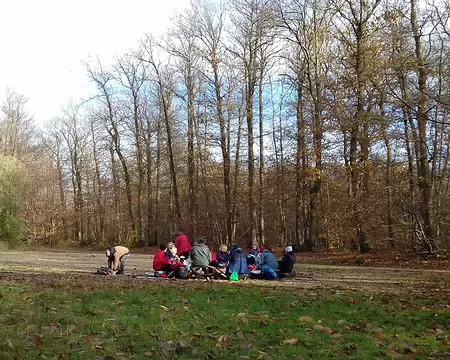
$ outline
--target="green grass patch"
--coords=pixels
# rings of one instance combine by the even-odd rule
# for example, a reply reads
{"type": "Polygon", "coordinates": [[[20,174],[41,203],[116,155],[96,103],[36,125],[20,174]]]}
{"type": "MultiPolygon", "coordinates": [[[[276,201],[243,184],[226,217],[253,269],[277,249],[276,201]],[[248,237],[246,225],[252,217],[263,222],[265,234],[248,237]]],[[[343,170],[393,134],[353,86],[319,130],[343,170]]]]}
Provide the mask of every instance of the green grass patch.
{"type": "Polygon", "coordinates": [[[446,299],[415,299],[365,293],[287,290],[279,291],[242,285],[218,284],[191,284],[174,285],[161,283],[133,290],[124,290],[114,283],[110,289],[87,290],[83,288],[58,287],[54,289],[19,285],[1,286],[0,291],[1,306],[0,321],[0,359],[96,359],[100,360],[145,359],[248,359],[367,359],[411,357],[417,359],[450,357],[450,310],[446,299]]]}

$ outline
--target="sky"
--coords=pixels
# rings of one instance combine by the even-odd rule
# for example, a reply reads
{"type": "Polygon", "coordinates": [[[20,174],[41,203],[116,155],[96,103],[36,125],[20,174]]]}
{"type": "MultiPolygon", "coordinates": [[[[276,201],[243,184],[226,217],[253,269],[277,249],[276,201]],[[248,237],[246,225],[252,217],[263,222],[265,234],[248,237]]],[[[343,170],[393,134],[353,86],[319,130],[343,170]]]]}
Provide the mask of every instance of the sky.
{"type": "Polygon", "coordinates": [[[162,34],[170,25],[170,16],[176,11],[181,11],[189,5],[189,0],[9,0],[0,0],[0,43],[2,47],[0,54],[0,102],[2,102],[7,88],[25,95],[29,100],[26,108],[29,114],[34,116],[38,123],[42,123],[61,114],[61,107],[72,101],[88,97],[93,88],[89,84],[83,62],[97,57],[105,64],[112,63],[115,56],[135,47],[144,33],[162,34]]]}

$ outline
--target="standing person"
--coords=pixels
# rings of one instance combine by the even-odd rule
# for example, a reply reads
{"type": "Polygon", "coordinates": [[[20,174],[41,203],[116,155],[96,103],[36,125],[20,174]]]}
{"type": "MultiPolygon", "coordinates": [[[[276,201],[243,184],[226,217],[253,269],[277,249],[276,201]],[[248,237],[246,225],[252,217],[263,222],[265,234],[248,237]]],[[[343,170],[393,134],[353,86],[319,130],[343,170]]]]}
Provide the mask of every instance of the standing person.
{"type": "Polygon", "coordinates": [[[129,254],[129,249],[123,246],[112,246],[107,249],[105,253],[108,260],[108,269],[112,272],[109,272],[113,275],[120,274],[124,274],[125,262],[129,254]]]}
{"type": "Polygon", "coordinates": [[[204,266],[208,266],[211,262],[212,260],[212,256],[211,252],[209,248],[206,244],[207,242],[207,237],[203,237],[198,240],[198,241],[192,248],[190,256],[191,256],[192,267],[204,266]]]}
{"type": "Polygon", "coordinates": [[[187,259],[192,249],[192,247],[187,237],[184,233],[178,231],[175,235],[176,239],[175,240],[175,247],[176,247],[178,251],[179,257],[183,257],[187,259]]]}
{"type": "Polygon", "coordinates": [[[280,271],[283,273],[289,274],[293,272],[295,261],[296,263],[296,257],[294,252],[292,246],[287,246],[285,249],[285,253],[280,263],[280,271]]]}

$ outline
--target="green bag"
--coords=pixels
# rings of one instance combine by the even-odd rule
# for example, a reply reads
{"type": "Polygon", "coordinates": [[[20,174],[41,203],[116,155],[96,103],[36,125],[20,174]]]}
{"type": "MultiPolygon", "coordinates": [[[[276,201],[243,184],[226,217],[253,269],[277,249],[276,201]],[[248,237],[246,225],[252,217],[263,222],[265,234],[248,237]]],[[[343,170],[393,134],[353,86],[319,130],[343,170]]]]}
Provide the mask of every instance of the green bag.
{"type": "Polygon", "coordinates": [[[238,273],[234,272],[233,272],[230,277],[229,280],[232,281],[238,282],[240,281],[238,273]]]}

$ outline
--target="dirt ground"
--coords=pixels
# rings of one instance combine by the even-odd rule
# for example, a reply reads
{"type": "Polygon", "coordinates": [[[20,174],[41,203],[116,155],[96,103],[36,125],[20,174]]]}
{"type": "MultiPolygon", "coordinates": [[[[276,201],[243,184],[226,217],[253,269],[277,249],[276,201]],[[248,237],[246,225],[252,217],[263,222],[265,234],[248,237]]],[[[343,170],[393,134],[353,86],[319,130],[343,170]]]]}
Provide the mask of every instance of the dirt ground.
{"type": "MultiPolygon", "coordinates": [[[[273,282],[248,280],[242,283],[251,286],[285,287],[302,289],[310,291],[317,289],[326,289],[336,291],[358,291],[362,290],[389,293],[431,296],[450,300],[450,269],[419,269],[384,267],[322,265],[302,263],[301,258],[296,265],[297,277],[273,282]]],[[[95,288],[105,283],[116,283],[139,284],[158,281],[167,282],[171,280],[149,278],[144,273],[152,270],[152,256],[147,254],[131,254],[127,261],[126,268],[128,275],[109,277],[94,275],[95,271],[102,266],[106,265],[106,258],[103,252],[89,252],[21,251],[0,251],[0,255],[3,260],[0,266],[0,283],[56,283],[63,279],[83,283],[87,282],[95,288]],[[131,278],[131,274],[136,267],[137,278],[131,278]]],[[[183,279],[177,282],[182,283],[183,279]]]]}

